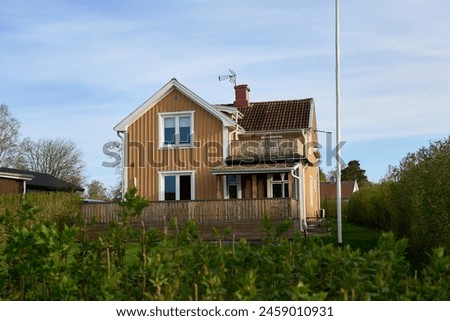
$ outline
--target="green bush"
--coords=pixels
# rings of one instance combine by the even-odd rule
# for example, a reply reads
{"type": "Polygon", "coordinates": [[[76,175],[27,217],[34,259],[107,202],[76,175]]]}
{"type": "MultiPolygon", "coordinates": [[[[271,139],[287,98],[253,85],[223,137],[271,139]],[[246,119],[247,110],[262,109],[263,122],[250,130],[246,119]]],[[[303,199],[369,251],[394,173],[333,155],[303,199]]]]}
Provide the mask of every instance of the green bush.
{"type": "Polygon", "coordinates": [[[354,222],[367,226],[387,231],[391,230],[391,223],[393,212],[393,204],[391,198],[391,183],[384,183],[380,185],[371,185],[364,188],[353,194],[351,199],[349,200],[348,209],[348,220],[354,222]]]}
{"type": "MultiPolygon", "coordinates": [[[[337,216],[337,201],[334,199],[322,199],[321,202],[321,208],[325,210],[325,216],[328,218],[336,218],[337,216]]],[[[342,201],[341,204],[341,213],[342,217],[347,217],[348,215],[348,201],[342,201]]]]}
{"type": "Polygon", "coordinates": [[[173,221],[169,233],[151,228],[130,229],[129,218],[137,216],[148,201],[139,197],[131,189],[121,206],[119,220],[108,227],[106,234],[91,240],[84,238],[77,242],[78,227],[66,227],[60,229],[37,213],[39,209],[25,203],[18,211],[16,221],[3,220],[6,236],[6,243],[0,254],[0,299],[5,300],[447,300],[450,296],[450,259],[441,248],[435,249],[429,263],[417,276],[411,270],[405,255],[407,240],[395,241],[393,234],[383,234],[376,248],[365,253],[347,247],[336,247],[331,244],[325,245],[318,238],[305,238],[298,234],[291,242],[280,236],[281,230],[271,225],[267,218],[264,223],[267,236],[262,245],[254,246],[244,240],[240,240],[229,245],[205,242],[200,239],[195,222],[189,222],[182,229],[173,221]],[[140,241],[136,243],[129,242],[137,237],[140,241]]]}
{"type": "Polygon", "coordinates": [[[64,224],[71,225],[76,224],[80,210],[81,197],[75,193],[53,192],[47,193],[32,193],[24,195],[16,194],[0,195],[0,218],[8,216],[12,219],[16,219],[14,213],[18,212],[24,202],[39,209],[34,215],[36,215],[38,220],[44,219],[56,223],[58,227],[62,228],[64,224]]]}

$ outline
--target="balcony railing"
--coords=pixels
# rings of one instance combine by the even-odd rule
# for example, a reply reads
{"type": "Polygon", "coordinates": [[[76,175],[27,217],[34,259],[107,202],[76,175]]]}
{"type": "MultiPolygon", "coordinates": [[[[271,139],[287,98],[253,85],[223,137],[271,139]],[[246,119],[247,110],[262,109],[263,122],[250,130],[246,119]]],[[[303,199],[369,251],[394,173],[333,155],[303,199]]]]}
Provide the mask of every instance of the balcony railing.
{"type": "Polygon", "coordinates": [[[228,156],[234,159],[257,158],[265,160],[270,159],[275,160],[289,158],[297,158],[303,155],[302,146],[299,139],[295,138],[268,138],[270,139],[254,140],[239,140],[231,141],[228,150],[228,156]]]}

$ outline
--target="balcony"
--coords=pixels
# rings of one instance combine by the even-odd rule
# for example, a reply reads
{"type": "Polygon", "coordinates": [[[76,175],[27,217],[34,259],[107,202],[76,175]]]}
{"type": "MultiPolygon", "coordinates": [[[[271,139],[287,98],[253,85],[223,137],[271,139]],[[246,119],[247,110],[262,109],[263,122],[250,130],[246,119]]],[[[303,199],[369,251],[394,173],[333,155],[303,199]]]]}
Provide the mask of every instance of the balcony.
{"type": "Polygon", "coordinates": [[[267,138],[269,139],[255,140],[236,140],[230,142],[226,162],[230,163],[239,162],[278,161],[288,160],[291,161],[297,161],[303,158],[302,144],[298,138],[267,138]]]}

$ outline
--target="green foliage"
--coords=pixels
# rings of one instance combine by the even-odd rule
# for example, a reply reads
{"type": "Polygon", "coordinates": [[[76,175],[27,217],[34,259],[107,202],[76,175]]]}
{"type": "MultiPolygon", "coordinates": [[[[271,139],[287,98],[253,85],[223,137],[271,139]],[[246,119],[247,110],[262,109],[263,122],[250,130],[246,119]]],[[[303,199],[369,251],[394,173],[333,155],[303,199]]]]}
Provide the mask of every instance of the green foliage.
{"type": "Polygon", "coordinates": [[[348,162],[347,166],[343,168],[341,175],[341,181],[352,181],[356,180],[358,182],[359,186],[363,186],[364,184],[368,183],[368,179],[365,173],[366,171],[362,169],[358,160],[352,160],[348,162]]]}
{"type": "Polygon", "coordinates": [[[386,231],[390,231],[392,227],[392,223],[391,221],[393,213],[393,207],[394,205],[391,194],[392,184],[387,182],[380,185],[375,185],[367,186],[352,195],[352,197],[349,201],[348,208],[348,218],[350,221],[386,231]]]}
{"type": "Polygon", "coordinates": [[[393,231],[400,237],[408,237],[411,246],[410,253],[416,261],[422,262],[434,247],[442,246],[448,254],[450,250],[450,136],[443,140],[432,143],[429,147],[420,149],[415,153],[407,155],[402,161],[399,167],[394,170],[397,180],[392,193],[397,201],[393,218],[393,231]]]}
{"type": "Polygon", "coordinates": [[[35,215],[37,220],[47,220],[56,223],[58,227],[63,228],[65,224],[70,226],[74,224],[78,221],[79,207],[81,199],[79,195],[75,193],[53,192],[47,193],[30,193],[25,195],[14,194],[4,195],[0,195],[0,218],[6,216],[15,217],[15,215],[9,215],[20,210],[24,201],[39,209],[32,215],[35,215]]]}
{"type": "Polygon", "coordinates": [[[391,167],[390,172],[383,184],[368,186],[353,195],[349,203],[348,217],[351,221],[388,231],[392,231],[398,239],[405,238],[409,240],[408,255],[416,266],[428,262],[433,248],[442,247],[446,253],[450,253],[450,136],[445,139],[431,143],[429,147],[422,147],[417,152],[408,154],[397,167],[391,167]]]}
{"type": "MultiPolygon", "coordinates": [[[[325,210],[325,216],[328,218],[336,218],[337,216],[337,203],[336,199],[322,199],[321,202],[321,208],[325,210]]],[[[348,202],[344,201],[342,202],[341,203],[341,213],[342,217],[347,217],[348,215],[348,202]]]]}
{"type": "Polygon", "coordinates": [[[90,239],[86,237],[79,238],[80,230],[76,227],[57,228],[55,223],[45,219],[45,215],[39,215],[39,208],[26,203],[22,205],[16,214],[16,219],[3,219],[2,224],[6,233],[5,243],[0,254],[0,299],[5,300],[357,300],[447,300],[450,296],[450,257],[446,256],[442,248],[435,249],[427,266],[416,276],[411,270],[405,254],[407,247],[407,240],[395,241],[393,234],[383,234],[380,238],[377,247],[364,253],[349,247],[336,247],[331,244],[324,245],[320,239],[303,237],[298,233],[292,241],[281,238],[284,229],[289,227],[288,223],[278,227],[272,225],[268,218],[264,219],[265,240],[261,245],[255,246],[242,239],[229,244],[205,242],[200,239],[195,222],[191,221],[180,227],[175,220],[167,233],[158,229],[132,228],[143,208],[149,202],[144,198],[137,196],[135,190],[131,190],[121,204],[120,220],[109,226],[106,234],[90,239]]]}

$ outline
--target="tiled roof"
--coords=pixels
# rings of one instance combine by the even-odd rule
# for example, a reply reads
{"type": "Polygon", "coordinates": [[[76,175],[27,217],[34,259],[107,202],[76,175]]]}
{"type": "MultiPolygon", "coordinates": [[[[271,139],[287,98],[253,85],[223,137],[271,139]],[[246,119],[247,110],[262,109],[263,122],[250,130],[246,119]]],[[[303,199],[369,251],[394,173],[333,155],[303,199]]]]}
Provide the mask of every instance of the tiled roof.
{"type": "Polygon", "coordinates": [[[67,182],[48,174],[31,171],[7,168],[2,167],[0,170],[1,172],[18,174],[25,175],[30,175],[34,177],[31,180],[27,182],[27,188],[36,190],[53,191],[79,191],[81,192],[85,190],[80,187],[67,182]]]}
{"type": "Polygon", "coordinates": [[[240,121],[240,125],[247,131],[260,131],[283,130],[309,128],[310,111],[313,99],[309,98],[308,99],[294,100],[255,102],[246,107],[239,107],[238,109],[244,116],[240,121]]]}

